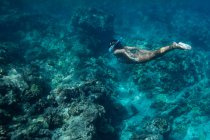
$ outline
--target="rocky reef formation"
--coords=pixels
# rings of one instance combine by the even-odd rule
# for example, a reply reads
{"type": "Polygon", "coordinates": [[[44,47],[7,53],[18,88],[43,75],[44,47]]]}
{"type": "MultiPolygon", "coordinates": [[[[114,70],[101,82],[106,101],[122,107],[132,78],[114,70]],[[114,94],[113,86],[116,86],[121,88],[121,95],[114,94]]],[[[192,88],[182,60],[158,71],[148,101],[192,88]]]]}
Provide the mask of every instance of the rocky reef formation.
{"type": "MultiPolygon", "coordinates": [[[[139,89],[145,91],[150,92],[151,89],[154,93],[154,88],[152,87],[155,87],[158,92],[168,94],[173,94],[182,90],[201,81],[203,79],[208,78],[207,73],[208,69],[209,69],[208,65],[207,56],[202,55],[202,53],[198,51],[185,52],[181,52],[177,50],[176,52],[168,54],[168,55],[163,57],[158,60],[154,60],[153,62],[142,65],[137,65],[134,69],[133,79],[136,84],[139,85],[139,89]],[[199,63],[202,62],[204,63],[199,63]]],[[[147,95],[150,96],[152,95],[147,95]]]]}
{"type": "Polygon", "coordinates": [[[1,123],[0,121],[1,129],[1,139],[29,139],[33,138],[38,139],[85,139],[92,139],[97,138],[99,133],[106,134],[116,137],[112,123],[107,121],[109,118],[110,109],[105,109],[111,106],[110,89],[102,85],[102,83],[98,81],[93,81],[85,82],[69,87],[60,87],[50,94],[49,90],[45,86],[45,85],[40,78],[36,77],[35,73],[32,74],[30,80],[24,78],[24,74],[13,69],[8,71],[8,74],[2,76],[0,88],[1,92],[0,105],[1,123]]]}
{"type": "Polygon", "coordinates": [[[76,33],[68,37],[72,33],[66,32],[67,26],[61,26],[49,24],[44,18],[38,15],[28,14],[27,15],[19,13],[15,16],[11,17],[10,20],[5,19],[0,26],[7,33],[5,37],[0,39],[5,42],[0,44],[0,48],[1,74],[0,81],[0,138],[3,139],[78,139],[99,139],[103,134],[105,138],[117,137],[117,130],[110,120],[117,118],[110,115],[122,116],[123,108],[119,109],[114,113],[111,108],[117,108],[119,105],[112,103],[111,94],[111,90],[107,83],[111,84],[112,79],[117,79],[114,75],[116,71],[110,67],[106,67],[105,62],[101,57],[98,61],[94,58],[85,57],[70,59],[73,57],[81,57],[80,52],[74,49],[80,47],[84,50],[90,50],[96,54],[94,50],[96,46],[100,50],[105,50],[101,45],[106,45],[99,41],[106,41],[101,36],[108,36],[107,39],[111,39],[113,32],[112,24],[113,22],[112,16],[105,15],[102,11],[95,9],[89,9],[84,11],[78,10],[72,19],[72,24],[76,33]],[[14,28],[19,31],[21,39],[16,46],[17,39],[15,32],[10,32],[9,28],[14,28]],[[56,38],[57,35],[51,33],[56,31],[60,29],[60,37],[61,43],[57,43],[56,38]],[[82,36],[87,36],[86,41],[92,44],[82,44],[82,36]],[[94,34],[84,30],[87,25],[90,30],[95,32],[94,34]],[[79,68],[84,68],[79,71],[72,71],[72,67],[79,68]],[[104,80],[103,76],[110,77],[110,81],[104,80]],[[64,69],[69,63],[69,73],[64,69]],[[47,32],[42,31],[42,27],[47,28],[47,32]],[[32,22],[38,17],[37,23],[32,22]],[[3,27],[8,22],[8,28],[3,27]],[[64,51],[69,51],[63,56],[64,51]],[[45,35],[45,39],[39,37],[45,35]],[[9,40],[7,36],[13,36],[9,40]],[[75,76],[79,79],[74,81],[75,76]],[[74,36],[78,36],[75,41],[74,36]],[[98,70],[95,70],[96,65],[98,70]],[[76,41],[81,38],[79,42],[76,41]],[[87,46],[93,46],[92,48],[87,46]]]}

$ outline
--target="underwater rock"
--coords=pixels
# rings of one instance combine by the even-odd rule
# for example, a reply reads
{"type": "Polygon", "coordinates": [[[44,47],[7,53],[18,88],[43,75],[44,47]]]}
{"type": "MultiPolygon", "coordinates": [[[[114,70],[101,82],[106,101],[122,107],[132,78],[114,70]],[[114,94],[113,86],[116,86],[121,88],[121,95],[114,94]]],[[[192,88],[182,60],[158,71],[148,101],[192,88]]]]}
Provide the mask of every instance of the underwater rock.
{"type": "Polygon", "coordinates": [[[12,68],[13,69],[9,70],[7,75],[3,77],[2,78],[3,81],[5,82],[2,82],[6,84],[4,85],[9,85],[11,87],[15,87],[17,88],[22,92],[26,89],[28,88],[28,84],[24,81],[22,74],[17,71],[16,69],[12,68]]]}
{"type": "Polygon", "coordinates": [[[73,30],[79,34],[79,38],[81,42],[84,42],[82,43],[87,45],[86,46],[93,51],[98,52],[93,54],[97,55],[97,53],[100,53],[106,49],[107,44],[112,38],[114,31],[113,27],[114,17],[99,9],[93,8],[89,8],[87,9],[78,9],[75,13],[72,18],[72,24],[73,30]]]}
{"type": "Polygon", "coordinates": [[[29,89],[26,90],[24,94],[24,100],[27,101],[33,102],[38,99],[40,98],[43,93],[42,87],[41,86],[36,84],[32,84],[29,89]]]}
{"type": "MultiPolygon", "coordinates": [[[[187,100],[183,98],[177,99],[175,103],[173,102],[169,102],[169,99],[164,98],[169,95],[165,94],[164,95],[163,99],[161,99],[155,98],[155,99],[152,103],[150,107],[155,109],[159,111],[160,116],[171,117],[176,117],[181,115],[190,111],[190,108],[186,101],[187,100]]],[[[158,97],[159,95],[163,96],[160,94],[157,96],[155,97],[158,97]]]]}
{"type": "Polygon", "coordinates": [[[197,83],[198,82],[205,78],[206,78],[208,67],[208,62],[205,55],[204,56],[202,52],[191,50],[193,51],[185,52],[178,52],[175,54],[167,54],[164,59],[152,61],[143,65],[139,65],[134,67],[132,78],[141,91],[149,92],[152,93],[156,93],[156,92],[170,95],[171,94],[179,93],[179,91],[183,90],[187,87],[197,83]],[[194,58],[196,59],[191,59],[194,58]]]}
{"type": "Polygon", "coordinates": [[[96,138],[96,128],[95,126],[98,120],[99,121],[102,117],[103,119],[105,111],[104,108],[102,106],[89,102],[91,101],[83,100],[85,101],[77,102],[73,102],[71,106],[68,110],[69,110],[69,118],[63,126],[62,129],[59,130],[57,134],[54,135],[54,139],[60,139],[58,140],[67,139],[75,140],[78,139],[83,139],[90,140],[94,139],[95,136],[96,138]]]}
{"type": "Polygon", "coordinates": [[[0,106],[1,108],[6,110],[11,113],[15,113],[16,115],[20,109],[19,100],[20,102],[20,96],[21,92],[19,88],[15,86],[13,82],[7,79],[8,80],[2,79],[0,79],[0,106]]]}
{"type": "Polygon", "coordinates": [[[38,135],[39,136],[40,136],[39,133],[41,131],[45,128],[45,124],[41,122],[38,122],[31,124],[28,129],[28,132],[30,136],[34,137],[38,135]]]}
{"type": "Polygon", "coordinates": [[[165,119],[161,118],[156,118],[147,124],[146,125],[145,130],[150,133],[155,134],[161,134],[163,135],[169,132],[170,130],[170,126],[169,124],[165,119]]]}
{"type": "Polygon", "coordinates": [[[113,118],[119,121],[122,119],[121,114],[123,109],[122,106],[114,105],[110,99],[110,95],[111,93],[110,89],[108,89],[106,85],[102,84],[102,82],[95,80],[90,80],[88,81],[84,81],[77,84],[65,86],[59,88],[54,91],[55,96],[58,103],[66,119],[65,120],[66,123],[62,125],[62,129],[56,129],[57,133],[53,137],[53,139],[83,139],[85,136],[88,139],[92,139],[99,134],[103,135],[108,138],[115,136],[116,138],[116,133],[115,129],[110,121],[107,120],[113,118]],[[114,107],[116,110],[112,111],[114,107]],[[107,117],[105,119],[105,112],[107,117]],[[65,108],[60,106],[65,106],[65,108]],[[67,114],[63,112],[69,113],[67,114]],[[83,128],[86,127],[86,129],[83,128]]]}
{"type": "Polygon", "coordinates": [[[110,91],[105,88],[99,81],[94,80],[90,80],[90,81],[83,82],[79,84],[69,87],[64,87],[56,89],[55,90],[55,94],[59,94],[59,96],[57,96],[57,101],[61,103],[64,102],[64,103],[68,103],[72,101],[72,100],[84,98],[85,97],[94,102],[100,102],[100,99],[101,101],[103,97],[110,93],[110,91]]]}
{"type": "MultiPolygon", "coordinates": [[[[34,115],[39,115],[43,113],[45,109],[51,105],[53,106],[54,102],[51,103],[52,100],[46,98],[46,96],[49,92],[42,94],[46,90],[42,87],[45,86],[40,78],[37,79],[38,75],[32,76],[31,80],[26,80],[25,76],[19,71],[22,71],[21,67],[15,67],[18,69],[11,68],[11,66],[7,66],[7,71],[0,79],[0,125],[3,125],[3,127],[9,127],[8,132],[8,139],[26,139],[34,137],[41,138],[47,137],[46,138],[50,137],[51,133],[47,126],[40,126],[33,121],[30,120],[36,116],[34,115]],[[25,93],[29,94],[27,97],[25,93]],[[32,102],[33,99],[33,104],[32,102]]],[[[3,132],[2,135],[3,137],[3,132]]]]}
{"type": "Polygon", "coordinates": [[[21,69],[22,76],[25,81],[28,85],[27,90],[26,88],[22,94],[24,97],[21,101],[28,102],[35,104],[43,105],[44,102],[48,102],[46,100],[47,95],[50,93],[50,87],[47,82],[47,78],[42,76],[46,76],[44,74],[40,73],[40,69],[38,65],[37,67],[37,64],[30,64],[21,69]]]}
{"type": "Polygon", "coordinates": [[[28,85],[24,80],[22,76],[19,72],[16,71],[16,69],[12,69],[8,71],[7,75],[4,75],[0,80],[0,104],[1,108],[7,110],[8,113],[9,111],[9,114],[18,114],[22,112],[22,106],[23,102],[21,102],[23,98],[24,97],[21,97],[23,93],[28,87],[28,85]]]}
{"type": "Polygon", "coordinates": [[[8,132],[5,126],[0,125],[0,139],[3,140],[8,140],[9,139],[7,135],[7,131],[8,132]]]}
{"type": "Polygon", "coordinates": [[[48,125],[42,117],[37,117],[39,118],[35,118],[29,121],[31,123],[23,127],[22,125],[22,127],[18,127],[16,130],[12,131],[10,135],[11,135],[11,139],[18,139],[16,140],[23,139],[48,139],[46,140],[50,139],[51,135],[52,135],[50,131],[48,129],[48,125]]]}
{"type": "Polygon", "coordinates": [[[57,101],[62,103],[63,102],[69,103],[70,102],[74,99],[77,99],[80,95],[80,91],[78,89],[72,88],[65,88],[63,89],[57,89],[57,91],[56,91],[60,96],[57,97],[57,101]]]}
{"type": "Polygon", "coordinates": [[[61,127],[64,122],[62,121],[64,121],[64,117],[60,111],[61,110],[63,109],[55,108],[49,108],[45,111],[44,116],[44,118],[49,127],[50,130],[57,129],[55,128],[61,127]]]}
{"type": "Polygon", "coordinates": [[[29,85],[33,85],[34,84],[42,87],[46,85],[44,84],[47,82],[43,82],[44,80],[41,74],[40,73],[40,67],[35,63],[31,63],[33,64],[27,65],[23,68],[21,70],[22,75],[24,79],[29,85]]]}
{"type": "Polygon", "coordinates": [[[42,99],[39,99],[36,103],[32,104],[28,110],[29,110],[29,114],[34,115],[43,113],[45,109],[51,105],[52,103],[48,100],[44,98],[40,98],[42,99]]]}
{"type": "Polygon", "coordinates": [[[99,116],[100,116],[105,113],[105,111],[103,107],[104,106],[96,105],[95,105],[89,101],[83,101],[79,102],[77,101],[72,103],[69,109],[69,112],[68,113],[73,116],[77,116],[82,114],[83,117],[87,119],[84,119],[89,122],[93,122],[93,120],[99,116]],[[91,114],[93,115],[90,115],[91,114]]]}
{"type": "Polygon", "coordinates": [[[0,125],[5,125],[11,121],[12,117],[12,116],[8,111],[1,109],[0,110],[0,125]]]}

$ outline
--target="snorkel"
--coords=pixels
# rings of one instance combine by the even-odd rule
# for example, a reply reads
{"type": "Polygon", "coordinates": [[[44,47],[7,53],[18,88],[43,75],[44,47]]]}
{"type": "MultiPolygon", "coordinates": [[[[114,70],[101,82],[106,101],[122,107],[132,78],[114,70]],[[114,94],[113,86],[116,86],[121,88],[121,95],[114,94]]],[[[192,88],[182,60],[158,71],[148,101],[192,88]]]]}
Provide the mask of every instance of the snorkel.
{"type": "Polygon", "coordinates": [[[121,37],[120,39],[116,41],[113,45],[110,46],[109,51],[109,52],[113,52],[114,49],[117,44],[121,42],[120,41],[123,39],[121,37]]]}

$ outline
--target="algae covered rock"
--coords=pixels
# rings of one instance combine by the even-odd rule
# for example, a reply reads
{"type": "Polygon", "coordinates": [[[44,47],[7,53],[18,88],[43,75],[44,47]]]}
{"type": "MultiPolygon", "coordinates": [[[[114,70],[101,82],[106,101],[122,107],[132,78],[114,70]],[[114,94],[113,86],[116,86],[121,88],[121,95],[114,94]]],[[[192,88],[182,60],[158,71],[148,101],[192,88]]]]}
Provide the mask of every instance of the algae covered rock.
{"type": "Polygon", "coordinates": [[[1,140],[5,140],[9,139],[8,134],[7,135],[8,131],[7,128],[4,126],[0,125],[0,138],[1,140]]]}
{"type": "Polygon", "coordinates": [[[139,132],[137,133],[133,133],[131,139],[132,140],[162,140],[166,138],[167,133],[171,132],[170,131],[170,125],[167,120],[166,120],[162,118],[156,118],[154,119],[150,121],[149,121],[145,124],[144,131],[143,130],[140,134],[139,132]]]}
{"type": "Polygon", "coordinates": [[[48,108],[45,113],[44,116],[45,121],[48,125],[50,130],[57,129],[55,128],[61,127],[64,122],[64,117],[60,110],[62,109],[60,108],[48,108]]]}
{"type": "Polygon", "coordinates": [[[41,86],[36,84],[32,84],[29,89],[26,90],[24,94],[24,100],[29,101],[33,101],[38,99],[38,97],[39,99],[42,94],[42,87],[41,86]]]}
{"type": "Polygon", "coordinates": [[[0,125],[4,125],[10,122],[12,118],[12,115],[6,110],[0,109],[0,125]]]}
{"type": "Polygon", "coordinates": [[[184,89],[189,86],[191,86],[199,82],[203,79],[207,78],[208,70],[208,65],[209,65],[205,55],[198,51],[193,51],[194,50],[187,52],[187,53],[183,51],[175,53],[171,53],[164,56],[158,60],[155,60],[151,62],[147,63],[143,65],[139,65],[134,68],[133,74],[133,79],[135,82],[139,87],[139,89],[148,92],[153,92],[153,93],[157,92],[167,94],[173,94],[178,92],[184,89]]]}
{"type": "Polygon", "coordinates": [[[56,97],[56,99],[58,102],[59,103],[70,103],[75,100],[79,99],[83,99],[85,98],[93,101],[94,102],[99,102],[101,101],[103,97],[108,96],[106,95],[110,94],[110,90],[106,89],[106,87],[98,81],[94,80],[90,80],[90,81],[81,82],[81,83],[71,86],[70,85],[66,87],[64,86],[62,87],[58,87],[55,91],[54,90],[55,94],[59,94],[60,95],[56,97]]]}
{"type": "Polygon", "coordinates": [[[156,118],[154,119],[146,125],[146,131],[153,134],[163,134],[161,135],[168,133],[170,130],[170,126],[167,120],[166,120],[162,118],[156,118]]]}
{"type": "MultiPolygon", "coordinates": [[[[51,135],[51,133],[48,128],[49,127],[47,123],[45,121],[43,117],[39,116],[38,117],[31,119],[33,118],[29,118],[29,122],[24,125],[24,127],[18,127],[10,133],[11,137],[11,139],[18,139],[16,140],[23,139],[50,139],[51,135]]],[[[17,126],[13,126],[14,128],[17,126]]]]}
{"type": "Polygon", "coordinates": [[[96,130],[97,132],[96,125],[97,121],[104,117],[105,110],[104,109],[102,106],[92,103],[88,101],[80,101],[82,102],[78,102],[72,103],[72,105],[69,109],[69,118],[65,121],[65,125],[63,125],[62,129],[57,130],[57,133],[54,134],[54,139],[60,139],[58,140],[69,139],[73,140],[80,139],[93,140],[96,136],[96,130]]]}
{"type": "Polygon", "coordinates": [[[19,72],[16,71],[16,69],[13,69],[9,71],[7,75],[5,75],[1,78],[0,79],[0,105],[1,109],[6,109],[6,112],[14,114],[20,113],[19,112],[21,109],[21,105],[20,103],[21,99],[21,95],[26,88],[28,88],[28,85],[24,80],[22,76],[19,72]]]}
{"type": "MultiPolygon", "coordinates": [[[[61,128],[58,128],[59,126],[54,126],[55,132],[52,138],[55,139],[70,139],[74,140],[79,139],[85,139],[90,140],[99,138],[98,134],[108,135],[115,135],[115,129],[108,120],[109,119],[108,114],[112,109],[106,109],[109,108],[113,108],[111,101],[108,102],[110,91],[107,87],[100,82],[96,80],[89,80],[91,81],[86,81],[78,83],[74,85],[64,86],[60,89],[56,89],[54,93],[57,95],[56,100],[58,103],[59,112],[54,115],[49,114],[52,110],[45,116],[49,116],[51,119],[46,120],[55,120],[48,124],[54,125],[53,122],[57,122],[58,118],[60,118],[56,114],[60,114],[64,118],[60,120],[64,121],[62,125],[60,125],[61,128]]],[[[105,136],[108,137],[112,136],[105,136]]]]}

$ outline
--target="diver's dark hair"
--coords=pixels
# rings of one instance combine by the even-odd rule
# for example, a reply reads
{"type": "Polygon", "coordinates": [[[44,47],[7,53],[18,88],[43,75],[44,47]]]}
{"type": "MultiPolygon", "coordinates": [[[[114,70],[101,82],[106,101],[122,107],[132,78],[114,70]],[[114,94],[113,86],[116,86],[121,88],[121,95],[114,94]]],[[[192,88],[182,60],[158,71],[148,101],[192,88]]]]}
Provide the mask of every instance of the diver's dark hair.
{"type": "Polygon", "coordinates": [[[114,49],[115,48],[116,49],[123,48],[123,47],[120,41],[115,39],[114,39],[110,42],[110,46],[115,45],[114,49]]]}

